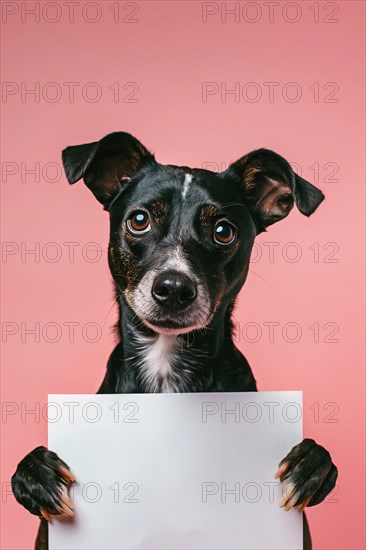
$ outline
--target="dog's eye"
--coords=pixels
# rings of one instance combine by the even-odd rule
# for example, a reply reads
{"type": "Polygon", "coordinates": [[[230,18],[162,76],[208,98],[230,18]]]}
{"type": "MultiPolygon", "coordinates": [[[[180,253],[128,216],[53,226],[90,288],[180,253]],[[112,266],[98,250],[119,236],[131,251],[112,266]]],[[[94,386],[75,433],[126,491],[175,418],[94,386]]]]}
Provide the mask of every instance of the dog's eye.
{"type": "Polygon", "coordinates": [[[228,222],[224,220],[219,220],[216,224],[213,237],[215,242],[222,245],[226,245],[231,244],[235,240],[236,234],[236,229],[228,222]]]}
{"type": "Polygon", "coordinates": [[[148,213],[142,210],[137,210],[139,211],[134,212],[131,216],[127,221],[127,226],[130,232],[134,234],[140,234],[145,233],[151,229],[150,220],[148,213]]]}

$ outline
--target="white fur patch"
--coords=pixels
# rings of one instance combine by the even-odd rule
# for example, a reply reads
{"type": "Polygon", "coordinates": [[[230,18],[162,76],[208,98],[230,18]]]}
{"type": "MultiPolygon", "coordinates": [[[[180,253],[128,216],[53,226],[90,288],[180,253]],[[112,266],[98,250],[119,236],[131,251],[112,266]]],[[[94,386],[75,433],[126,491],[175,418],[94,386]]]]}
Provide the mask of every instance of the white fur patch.
{"type": "Polygon", "coordinates": [[[172,269],[184,274],[194,279],[195,278],[189,265],[185,258],[183,251],[181,247],[182,246],[178,246],[172,250],[167,260],[161,267],[162,272],[166,269],[172,269]]]}
{"type": "Polygon", "coordinates": [[[147,390],[151,392],[175,392],[174,388],[169,382],[172,372],[172,363],[178,360],[179,345],[177,336],[159,334],[156,338],[139,335],[136,337],[137,345],[140,350],[139,357],[139,364],[141,371],[141,377],[147,390]]]}
{"type": "Polygon", "coordinates": [[[185,179],[183,185],[182,196],[184,200],[189,190],[189,186],[192,181],[193,176],[190,174],[185,174],[185,179]]]}

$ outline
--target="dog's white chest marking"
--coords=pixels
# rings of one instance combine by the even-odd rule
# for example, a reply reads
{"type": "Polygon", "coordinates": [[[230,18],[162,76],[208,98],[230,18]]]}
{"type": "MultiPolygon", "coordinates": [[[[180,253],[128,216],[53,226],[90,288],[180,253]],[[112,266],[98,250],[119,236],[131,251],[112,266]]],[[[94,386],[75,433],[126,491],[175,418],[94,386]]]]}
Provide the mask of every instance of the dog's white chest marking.
{"type": "Polygon", "coordinates": [[[178,359],[178,337],[174,336],[159,334],[157,338],[152,338],[138,335],[138,345],[140,349],[139,358],[142,379],[147,389],[152,392],[160,391],[161,392],[175,392],[174,388],[170,381],[172,372],[172,363],[178,359]]]}
{"type": "Polygon", "coordinates": [[[192,177],[194,177],[190,174],[185,174],[185,179],[183,185],[182,196],[184,200],[189,190],[190,183],[192,182],[192,177]]]}

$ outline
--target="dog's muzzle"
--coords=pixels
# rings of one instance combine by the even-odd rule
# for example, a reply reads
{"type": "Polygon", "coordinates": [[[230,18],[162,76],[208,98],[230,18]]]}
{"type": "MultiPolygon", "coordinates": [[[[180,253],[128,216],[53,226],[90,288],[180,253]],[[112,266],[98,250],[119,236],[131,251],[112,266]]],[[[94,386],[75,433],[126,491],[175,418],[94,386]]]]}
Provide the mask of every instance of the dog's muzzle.
{"type": "Polygon", "coordinates": [[[173,334],[181,334],[206,327],[210,321],[212,313],[212,307],[207,289],[203,282],[192,272],[175,269],[168,266],[147,271],[135,288],[125,294],[130,307],[145,325],[156,332],[173,334]]]}

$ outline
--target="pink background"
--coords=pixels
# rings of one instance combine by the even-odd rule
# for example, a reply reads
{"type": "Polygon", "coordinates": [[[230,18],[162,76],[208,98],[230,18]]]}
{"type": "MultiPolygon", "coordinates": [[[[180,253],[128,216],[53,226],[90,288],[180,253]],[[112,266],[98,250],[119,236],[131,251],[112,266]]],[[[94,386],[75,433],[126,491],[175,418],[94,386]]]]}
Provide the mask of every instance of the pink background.
{"type": "MultiPolygon", "coordinates": [[[[4,97],[2,127],[4,139],[2,150],[3,169],[13,168],[19,172],[2,176],[3,240],[8,254],[3,255],[2,319],[3,323],[2,406],[15,414],[2,417],[2,549],[32,549],[39,520],[20,507],[8,493],[9,481],[18,461],[35,446],[48,443],[46,422],[19,411],[45,405],[48,393],[95,393],[104,375],[106,361],[114,345],[111,327],[117,317],[106,259],[108,217],[81,182],[70,189],[59,169],[47,169],[48,163],[60,163],[60,152],[65,146],[96,140],[114,130],[130,131],[155,152],[159,162],[201,167],[203,162],[227,163],[258,147],[270,147],[301,167],[303,176],[319,185],[327,199],[310,220],[296,212],[258,238],[260,259],[254,263],[234,316],[242,332],[238,343],[254,370],[260,390],[304,390],[304,434],[328,448],[340,472],[336,495],[307,512],[315,549],[364,549],[364,451],[363,274],[364,141],[363,136],[363,1],[319,3],[319,22],[309,2],[295,2],[302,13],[297,23],[285,19],[295,19],[298,11],[282,12],[286,3],[281,3],[270,23],[268,9],[261,1],[258,22],[247,22],[257,14],[242,1],[239,21],[220,12],[220,3],[210,3],[218,12],[202,22],[202,2],[138,2],[139,12],[130,16],[135,5],[120,2],[120,18],[136,18],[137,22],[113,22],[112,2],[100,2],[101,18],[94,23],[82,19],[80,3],[72,23],[62,1],[60,20],[52,4],[36,23],[31,15],[21,20],[21,3],[2,2],[19,12],[3,18],[3,81],[15,83],[14,94],[4,97]],[[255,81],[263,97],[256,102],[217,93],[202,101],[202,82],[226,83],[227,89],[255,81]],[[82,98],[81,90],[87,82],[97,82],[103,96],[95,103],[82,98]],[[281,93],[287,82],[296,82],[303,95],[296,103],[285,100],[281,93]],[[38,82],[45,95],[21,97],[15,90],[23,82],[29,89],[38,82]],[[94,241],[103,250],[100,260],[93,262],[92,251],[82,253],[83,246],[94,241]],[[138,83],[137,102],[121,101],[134,88],[122,89],[129,82],[138,83]],[[58,101],[50,102],[52,89],[43,86],[55,81],[62,92],[58,101]],[[73,103],[68,100],[66,82],[79,82],[73,103]],[[37,164],[46,172],[38,179],[23,172],[37,164]],[[40,341],[23,331],[38,322],[41,330],[40,341]],[[40,246],[40,257],[20,254],[21,248],[40,246]],[[110,85],[120,82],[121,100],[114,102],[110,85]],[[271,102],[265,82],[279,82],[271,102]],[[70,341],[66,323],[76,322],[74,341],[70,341]],[[87,323],[96,323],[102,333],[96,336],[91,327],[84,338],[87,323]],[[320,100],[314,101],[314,91],[308,88],[319,82],[320,100]],[[272,262],[265,243],[277,243],[272,262]],[[76,243],[74,261],[70,261],[68,242],[76,243]],[[340,91],[329,97],[335,86],[322,89],[329,82],[336,82],[340,91]],[[277,322],[273,340],[269,336],[269,322],[277,322]],[[317,162],[321,168],[316,183],[312,167],[317,162]],[[329,182],[333,166],[340,168],[329,182]],[[296,251],[302,257],[291,263],[296,251]],[[17,333],[6,336],[10,326],[17,333]],[[51,261],[57,251],[59,260],[51,261]]],[[[97,13],[91,6],[85,17],[94,18],[97,13]]]]}

